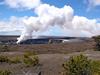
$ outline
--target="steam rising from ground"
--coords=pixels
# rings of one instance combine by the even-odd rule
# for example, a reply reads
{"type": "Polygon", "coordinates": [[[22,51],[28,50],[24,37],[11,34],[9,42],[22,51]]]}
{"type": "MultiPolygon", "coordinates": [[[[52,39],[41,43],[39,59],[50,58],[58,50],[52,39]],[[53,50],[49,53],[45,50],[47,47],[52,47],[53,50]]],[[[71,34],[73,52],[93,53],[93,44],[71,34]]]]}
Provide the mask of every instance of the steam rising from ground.
{"type": "MultiPolygon", "coordinates": [[[[54,6],[52,6],[48,4],[40,4],[39,6],[34,9],[34,11],[37,15],[37,17],[32,17],[34,16],[28,17],[22,20],[22,22],[25,26],[25,30],[23,30],[22,35],[18,39],[17,43],[19,43],[19,42],[27,39],[31,39],[32,37],[32,33],[35,32],[44,32],[49,29],[49,27],[57,25],[58,26],[67,33],[66,30],[68,30],[68,29],[76,32],[81,33],[81,32],[85,34],[89,34],[88,36],[90,37],[91,36],[100,34],[100,23],[97,22],[96,19],[89,19],[85,17],[81,16],[74,16],[74,11],[70,6],[66,6],[66,5],[62,8],[58,8],[54,6]]],[[[75,34],[76,36],[79,34],[75,34]]]]}

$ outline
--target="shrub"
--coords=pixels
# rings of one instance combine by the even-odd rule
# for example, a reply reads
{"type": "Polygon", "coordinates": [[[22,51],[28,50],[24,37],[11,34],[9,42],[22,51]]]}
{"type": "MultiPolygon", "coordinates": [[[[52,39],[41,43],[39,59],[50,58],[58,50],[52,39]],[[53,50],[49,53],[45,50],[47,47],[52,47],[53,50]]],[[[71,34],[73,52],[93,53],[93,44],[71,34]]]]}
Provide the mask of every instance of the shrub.
{"type": "Polygon", "coordinates": [[[100,35],[98,36],[91,37],[95,40],[96,43],[95,48],[95,50],[96,50],[100,51],[100,35]]]}
{"type": "Polygon", "coordinates": [[[23,63],[28,67],[30,66],[34,66],[38,64],[39,60],[37,55],[30,52],[25,52],[23,59],[23,63]]]}
{"type": "Polygon", "coordinates": [[[94,60],[96,61],[92,61],[92,67],[94,70],[92,71],[94,71],[93,75],[100,75],[100,60],[94,60]]]}
{"type": "Polygon", "coordinates": [[[0,60],[1,64],[3,62],[8,62],[9,60],[7,56],[0,55],[0,60]]]}
{"type": "Polygon", "coordinates": [[[0,75],[11,75],[12,72],[8,70],[0,70],[0,75]]]}
{"type": "Polygon", "coordinates": [[[99,36],[95,36],[91,37],[97,42],[100,42],[100,35],[99,36]]]}
{"type": "Polygon", "coordinates": [[[24,57],[28,57],[34,55],[36,55],[36,53],[30,51],[26,51],[24,54],[24,57]]]}
{"type": "Polygon", "coordinates": [[[0,45],[0,50],[1,52],[5,52],[9,51],[9,49],[7,45],[2,45],[1,47],[0,45]]]}
{"type": "Polygon", "coordinates": [[[34,55],[30,57],[34,63],[33,62],[33,66],[37,65],[39,63],[39,59],[38,56],[34,55]]]}
{"type": "Polygon", "coordinates": [[[9,59],[9,63],[15,63],[16,64],[21,62],[20,59],[20,57],[16,56],[17,57],[13,57],[9,59]]]}
{"type": "Polygon", "coordinates": [[[88,58],[82,55],[78,55],[80,56],[74,56],[70,57],[68,61],[66,61],[63,65],[65,72],[64,70],[64,75],[92,75],[93,73],[91,72],[93,72],[91,60],[87,59],[88,58]]]}
{"type": "Polygon", "coordinates": [[[19,57],[16,56],[16,57],[7,58],[9,57],[2,55],[0,55],[0,62],[3,63],[3,62],[10,63],[15,63],[16,64],[21,62],[19,57]]]}

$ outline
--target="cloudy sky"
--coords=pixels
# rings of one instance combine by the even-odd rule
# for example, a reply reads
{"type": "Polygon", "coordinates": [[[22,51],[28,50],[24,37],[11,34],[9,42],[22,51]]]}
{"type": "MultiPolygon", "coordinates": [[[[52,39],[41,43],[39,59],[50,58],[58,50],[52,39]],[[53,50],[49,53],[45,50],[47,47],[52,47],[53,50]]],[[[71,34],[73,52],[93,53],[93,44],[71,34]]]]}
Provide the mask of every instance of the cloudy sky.
{"type": "Polygon", "coordinates": [[[21,35],[22,33],[22,36],[32,35],[56,35],[61,36],[59,35],[72,36],[88,36],[99,35],[100,33],[100,0],[0,0],[0,35],[21,35]]]}

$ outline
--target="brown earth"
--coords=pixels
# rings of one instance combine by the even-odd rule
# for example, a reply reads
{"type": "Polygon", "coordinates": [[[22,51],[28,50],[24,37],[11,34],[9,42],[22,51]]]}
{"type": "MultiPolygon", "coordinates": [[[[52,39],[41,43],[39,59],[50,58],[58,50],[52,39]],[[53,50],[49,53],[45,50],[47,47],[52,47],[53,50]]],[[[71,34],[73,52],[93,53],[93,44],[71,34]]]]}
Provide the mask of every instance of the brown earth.
{"type": "Polygon", "coordinates": [[[31,51],[37,52],[35,53],[39,54],[48,54],[61,53],[65,53],[78,52],[88,50],[90,50],[94,48],[95,42],[92,40],[88,41],[78,42],[67,43],[55,44],[40,44],[26,45],[8,45],[9,49],[9,51],[13,52],[17,52],[16,51],[18,52],[31,51]]]}
{"type": "Polygon", "coordinates": [[[20,56],[26,51],[31,51],[37,53],[39,57],[39,61],[40,65],[37,66],[33,68],[34,67],[26,68],[22,66],[24,65],[20,64],[14,64],[0,63],[0,69],[9,69],[15,72],[13,75],[38,75],[34,73],[36,72],[36,73],[40,71],[41,71],[41,75],[63,75],[61,74],[63,70],[62,65],[64,62],[64,61],[68,60],[69,57],[75,55],[77,55],[81,53],[87,56],[91,59],[100,60],[100,52],[98,51],[93,51],[93,50],[95,43],[94,41],[86,41],[84,42],[79,42],[71,43],[55,44],[46,44],[30,45],[9,45],[7,46],[9,50],[8,52],[0,52],[0,55],[5,55],[9,57],[20,56]]]}

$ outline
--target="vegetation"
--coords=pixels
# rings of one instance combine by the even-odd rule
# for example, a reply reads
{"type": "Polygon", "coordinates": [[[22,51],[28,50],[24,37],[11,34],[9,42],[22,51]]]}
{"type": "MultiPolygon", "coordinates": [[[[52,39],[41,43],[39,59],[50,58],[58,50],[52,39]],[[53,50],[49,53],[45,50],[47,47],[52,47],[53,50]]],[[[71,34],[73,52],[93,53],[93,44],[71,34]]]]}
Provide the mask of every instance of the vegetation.
{"type": "Polygon", "coordinates": [[[0,56],[0,62],[3,63],[3,62],[10,63],[19,63],[20,61],[20,59],[16,56],[17,57],[8,58],[7,56],[1,55],[0,56]]]}
{"type": "Polygon", "coordinates": [[[5,52],[9,51],[9,47],[6,45],[0,45],[0,52],[5,52]]]}
{"type": "Polygon", "coordinates": [[[0,70],[0,75],[11,75],[13,73],[11,71],[7,70],[0,70]]]}
{"type": "Polygon", "coordinates": [[[100,51],[100,35],[98,36],[94,36],[93,39],[94,39],[96,43],[95,50],[100,51]]]}
{"type": "Polygon", "coordinates": [[[34,66],[38,64],[39,62],[38,56],[33,52],[25,52],[22,58],[17,56],[15,57],[8,58],[7,56],[1,55],[0,56],[0,62],[3,63],[3,62],[10,63],[10,64],[13,63],[15,64],[20,63],[24,63],[25,66],[34,66]]]}
{"type": "Polygon", "coordinates": [[[9,58],[9,63],[13,63],[18,64],[16,63],[21,63],[21,61],[20,57],[16,56],[16,57],[9,58]]]}
{"type": "Polygon", "coordinates": [[[9,60],[7,56],[0,55],[0,60],[1,64],[3,62],[8,62],[9,60]]]}
{"type": "Polygon", "coordinates": [[[27,57],[32,56],[37,54],[35,52],[27,51],[24,53],[24,57],[27,57]]]}
{"type": "Polygon", "coordinates": [[[92,72],[94,72],[93,75],[100,75],[100,60],[95,60],[97,61],[92,61],[92,67],[94,71],[92,72]]]}
{"type": "Polygon", "coordinates": [[[38,56],[36,54],[29,52],[25,52],[23,59],[23,63],[28,67],[30,66],[34,66],[38,64],[39,62],[38,56]]]}
{"type": "Polygon", "coordinates": [[[64,71],[64,75],[100,75],[100,62],[90,60],[85,56],[83,56],[82,54],[78,56],[73,56],[69,58],[70,59],[63,64],[64,71]],[[99,66],[98,67],[98,65],[99,65],[99,66]]]}

